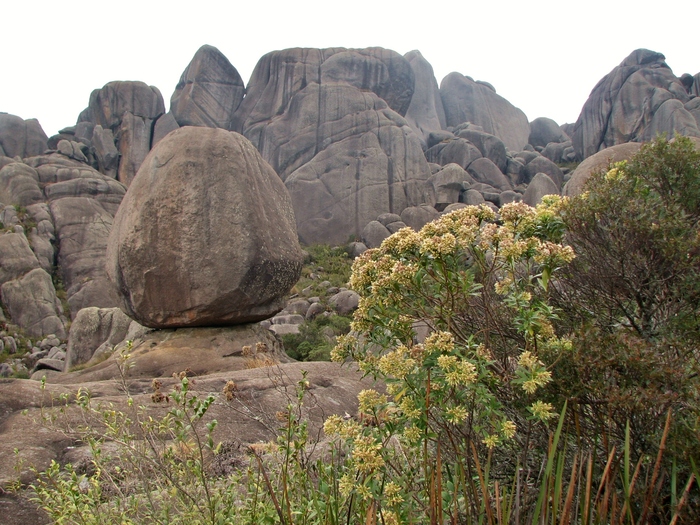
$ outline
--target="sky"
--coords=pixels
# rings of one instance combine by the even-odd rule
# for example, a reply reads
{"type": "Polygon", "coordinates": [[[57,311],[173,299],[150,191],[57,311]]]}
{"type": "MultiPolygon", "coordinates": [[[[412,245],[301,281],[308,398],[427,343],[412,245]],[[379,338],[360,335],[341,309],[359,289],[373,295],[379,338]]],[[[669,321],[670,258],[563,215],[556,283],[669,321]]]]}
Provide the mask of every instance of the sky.
{"type": "Polygon", "coordinates": [[[268,52],[293,47],[384,47],[402,54],[417,49],[433,67],[438,83],[453,70],[493,85],[498,93],[524,112],[530,121],[546,116],[560,123],[575,122],[594,85],[634,50],[642,47],[663,53],[675,75],[700,73],[700,46],[697,35],[700,4],[697,0],[677,0],[671,4],[621,0],[554,1],[490,0],[415,1],[371,0],[320,1],[312,0],[199,0],[191,2],[151,0],[90,1],[77,4],[40,0],[8,0],[0,9],[3,25],[0,35],[0,110],[26,119],[37,118],[49,137],[74,122],[87,105],[91,91],[115,80],[139,80],[159,88],[167,105],[183,71],[200,45],[215,45],[238,70],[246,84],[259,58],[268,52]]]}

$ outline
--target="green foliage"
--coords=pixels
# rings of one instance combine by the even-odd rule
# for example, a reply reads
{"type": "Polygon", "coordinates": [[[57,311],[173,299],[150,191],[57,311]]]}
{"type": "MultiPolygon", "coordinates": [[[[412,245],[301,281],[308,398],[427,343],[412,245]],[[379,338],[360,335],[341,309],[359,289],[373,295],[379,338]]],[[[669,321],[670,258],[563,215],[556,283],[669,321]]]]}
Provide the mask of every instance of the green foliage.
{"type": "Polygon", "coordinates": [[[299,334],[286,334],[281,336],[286,353],[292,358],[302,361],[330,361],[330,353],[334,346],[337,336],[347,334],[350,328],[350,317],[331,314],[333,315],[320,315],[311,320],[303,322],[299,328],[299,334]]]}
{"type": "Polygon", "coordinates": [[[342,247],[334,247],[319,244],[309,246],[305,248],[309,255],[308,260],[303,269],[301,277],[294,289],[298,292],[310,286],[316,293],[323,294],[324,289],[318,286],[322,281],[326,280],[330,282],[331,286],[338,287],[346,286],[350,275],[352,262],[346,249],[342,247]],[[315,278],[312,278],[312,274],[315,274],[315,278]]]}
{"type": "MultiPolygon", "coordinates": [[[[537,356],[541,348],[566,349],[569,342],[556,336],[551,325],[557,314],[548,304],[549,285],[558,268],[572,259],[573,251],[557,242],[563,235],[559,198],[549,198],[536,209],[517,203],[502,207],[500,226],[489,208],[466,207],[427,225],[419,232],[405,228],[356,260],[350,284],[362,297],[354,317],[351,334],[341,339],[332,356],[338,360],[354,359],[363,371],[385,380],[389,397],[367,390],[359,398],[361,416],[372,422],[369,426],[337,420],[327,422],[327,432],[341,439],[352,455],[352,493],[367,505],[392,510],[401,522],[411,522],[428,515],[435,522],[483,519],[482,510],[472,504],[482,498],[472,482],[479,471],[496,455],[504,461],[498,461],[498,477],[513,477],[519,461],[524,464],[533,459],[528,449],[538,433],[546,435],[549,419],[554,417],[553,406],[539,399],[538,392],[552,377],[537,356]],[[401,501],[395,501],[385,488],[388,479],[403,489],[401,501]],[[418,343],[418,331],[424,325],[431,334],[418,343]],[[499,452],[521,450],[521,456],[499,452]],[[414,458],[407,465],[401,458],[414,458]]],[[[546,448],[546,436],[532,455],[537,462],[546,448]]]]}
{"type": "Polygon", "coordinates": [[[551,387],[554,394],[572,400],[582,439],[591,441],[604,432],[609,439],[607,446],[621,445],[629,422],[633,458],[637,459],[651,452],[663,433],[665,415],[670,409],[673,414],[669,445],[675,457],[687,465],[689,457],[700,450],[700,284],[700,236],[697,231],[700,218],[700,154],[687,138],[677,137],[672,141],[660,139],[643,146],[638,154],[628,162],[618,163],[605,172],[594,174],[587,183],[584,194],[571,200],[565,208],[566,238],[577,254],[575,261],[562,273],[555,299],[562,312],[559,328],[574,333],[574,350],[563,361],[555,356],[545,356],[545,361],[554,364],[553,373],[562,379],[551,387]]]}

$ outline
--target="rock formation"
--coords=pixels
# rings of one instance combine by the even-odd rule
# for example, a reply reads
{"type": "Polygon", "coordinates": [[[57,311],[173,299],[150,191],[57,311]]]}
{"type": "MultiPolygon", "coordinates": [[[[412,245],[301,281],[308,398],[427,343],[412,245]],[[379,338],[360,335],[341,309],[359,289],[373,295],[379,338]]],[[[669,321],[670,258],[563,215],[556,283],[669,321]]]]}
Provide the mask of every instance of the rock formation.
{"type": "Polygon", "coordinates": [[[469,122],[481,126],[486,132],[496,136],[503,141],[510,151],[520,151],[528,142],[530,131],[528,119],[523,112],[495,92],[492,86],[482,82],[475,82],[469,77],[453,72],[446,76],[440,84],[440,91],[448,126],[457,126],[462,123],[469,122]]]}
{"type": "Polygon", "coordinates": [[[156,328],[238,324],[265,319],[284,307],[284,296],[296,282],[301,271],[302,253],[297,241],[293,212],[287,191],[279,178],[249,142],[237,133],[211,128],[185,127],[171,133],[158,143],[146,159],[129,189],[115,219],[107,252],[107,270],[119,293],[126,312],[143,325],[156,328]]]}
{"type": "Polygon", "coordinates": [[[119,181],[128,186],[151,148],[154,122],[165,113],[163,97],[156,87],[148,86],[142,82],[128,82],[116,81],[106,84],[103,88],[94,90],[91,95],[88,107],[79,117],[78,123],[92,127],[92,134],[95,134],[95,128],[99,126],[95,139],[101,146],[104,156],[100,161],[101,165],[112,167],[115,150],[120,154],[117,177],[119,181]],[[114,141],[114,148],[109,143],[109,135],[105,135],[105,130],[111,131],[114,141]]]}
{"type": "Polygon", "coordinates": [[[393,51],[376,48],[352,50],[333,48],[324,50],[292,49],[268,54],[259,61],[250,81],[247,95],[234,117],[234,126],[253,142],[287,186],[294,206],[300,240],[305,243],[321,242],[336,244],[344,243],[350,235],[358,235],[368,221],[385,211],[400,213],[405,207],[431,201],[430,187],[426,183],[429,172],[419,139],[402,116],[408,110],[414,90],[414,73],[408,61],[393,51]]]}
{"type": "Polygon", "coordinates": [[[18,156],[22,158],[42,154],[47,148],[47,141],[48,139],[37,119],[24,120],[19,117],[5,113],[0,112],[0,156],[4,156],[13,158],[18,156]]]}
{"type": "Polygon", "coordinates": [[[443,130],[447,127],[445,114],[439,89],[432,67],[419,51],[414,50],[403,56],[410,64],[415,76],[415,85],[413,95],[405,117],[410,127],[417,133],[422,144],[426,147],[430,132],[443,130]]]}
{"type": "Polygon", "coordinates": [[[81,157],[79,145],[61,140],[61,151],[26,158],[22,161],[1,157],[0,186],[0,221],[6,230],[0,236],[0,259],[2,263],[2,301],[12,320],[34,338],[53,334],[65,339],[64,315],[74,315],[85,306],[113,307],[117,304],[116,295],[106,278],[103,266],[107,240],[113,217],[125,192],[124,186],[72,157],[81,157]],[[54,279],[63,285],[67,312],[59,301],[54,279]]]}
{"type": "Polygon", "coordinates": [[[183,73],[170,100],[170,111],[179,126],[199,126],[229,129],[233,115],[243,99],[245,92],[245,86],[238,72],[218,49],[212,46],[205,45],[198,50],[183,73]]]}
{"type": "Polygon", "coordinates": [[[663,54],[639,48],[633,52],[594,87],[575,125],[572,138],[577,158],[582,160],[608,147],[624,143],[650,141],[660,132],[671,137],[675,131],[688,136],[700,136],[698,122],[685,106],[693,101],[680,79],[676,77],[666,63],[663,54]]]}

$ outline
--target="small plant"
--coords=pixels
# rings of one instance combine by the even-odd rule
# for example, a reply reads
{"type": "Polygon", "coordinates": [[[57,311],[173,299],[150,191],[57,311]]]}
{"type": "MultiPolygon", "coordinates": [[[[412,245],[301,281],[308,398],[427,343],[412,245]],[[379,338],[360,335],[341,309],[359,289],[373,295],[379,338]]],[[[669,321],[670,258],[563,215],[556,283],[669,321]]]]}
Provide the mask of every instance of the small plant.
{"type": "Polygon", "coordinates": [[[285,351],[292,358],[302,361],[329,361],[331,352],[335,345],[336,337],[349,333],[351,320],[349,317],[333,314],[331,315],[320,315],[313,319],[306,321],[300,325],[298,334],[286,334],[281,336],[285,351]]]}

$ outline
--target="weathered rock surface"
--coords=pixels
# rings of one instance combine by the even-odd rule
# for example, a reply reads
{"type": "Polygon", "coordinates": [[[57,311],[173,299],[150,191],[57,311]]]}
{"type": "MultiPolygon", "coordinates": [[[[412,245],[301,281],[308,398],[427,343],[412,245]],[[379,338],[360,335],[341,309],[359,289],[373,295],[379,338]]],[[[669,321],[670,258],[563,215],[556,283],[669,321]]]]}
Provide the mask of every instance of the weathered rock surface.
{"type": "Polygon", "coordinates": [[[501,172],[505,172],[507,165],[507,154],[506,147],[503,141],[496,136],[474,128],[473,124],[468,124],[456,127],[455,132],[458,137],[466,139],[478,149],[483,157],[487,158],[495,164],[501,172]]]}
{"type": "Polygon", "coordinates": [[[287,105],[294,95],[310,84],[333,83],[341,82],[364,91],[372,91],[387,102],[389,106],[401,115],[406,113],[412,96],[415,82],[412,69],[408,61],[394,51],[378,48],[356,49],[334,48],[321,49],[305,48],[294,48],[268,53],[260,59],[251,76],[246,96],[235,115],[232,129],[244,133],[258,148],[261,129],[268,120],[285,112],[287,105]]]}
{"type": "MultiPolygon", "coordinates": [[[[110,129],[114,135],[115,149],[119,152],[120,158],[117,176],[118,180],[128,186],[133,178],[151,147],[153,126],[155,121],[165,113],[163,97],[157,88],[138,81],[116,81],[106,84],[103,88],[94,90],[91,94],[88,108],[79,116],[79,123],[88,122],[105,130],[110,129]]],[[[103,143],[101,148],[112,157],[114,153],[108,142],[108,137],[102,134],[101,139],[103,143]]],[[[113,167],[105,156],[101,164],[107,166],[104,174],[112,174],[113,167]]]]}
{"type": "Polygon", "coordinates": [[[457,164],[449,164],[439,171],[431,176],[429,180],[433,185],[436,197],[436,202],[435,206],[437,210],[441,211],[450,204],[459,202],[460,196],[465,188],[465,181],[469,184],[473,183],[474,181],[470,174],[457,164]]]}
{"type": "Polygon", "coordinates": [[[690,136],[700,136],[700,131],[694,117],[683,107],[691,98],[680,79],[676,77],[666,63],[663,54],[639,48],[632,53],[598,83],[593,89],[575,125],[572,138],[578,160],[582,160],[608,147],[629,142],[651,141],[659,132],[672,136],[674,131],[690,136]]]}
{"type": "Polygon", "coordinates": [[[544,117],[540,117],[530,122],[530,133],[528,143],[534,147],[545,147],[551,143],[559,143],[566,142],[569,138],[555,121],[549,118],[544,117]]]}
{"type": "Polygon", "coordinates": [[[47,148],[47,142],[48,138],[39,123],[37,119],[31,119],[25,120],[20,117],[6,113],[0,111],[0,155],[12,158],[17,157],[23,158],[42,154],[47,148]]]}
{"type": "Polygon", "coordinates": [[[330,306],[340,315],[349,315],[358,307],[360,296],[355,291],[349,290],[343,290],[330,297],[328,301],[330,306]]]}
{"type": "Polygon", "coordinates": [[[422,205],[420,206],[414,206],[404,209],[401,214],[401,220],[408,226],[417,231],[421,229],[427,223],[439,218],[440,214],[434,207],[427,205],[422,205]]]}
{"type": "Polygon", "coordinates": [[[230,129],[233,115],[243,99],[245,92],[245,85],[237,70],[217,48],[204,44],[196,53],[182,75],[170,100],[170,110],[179,126],[200,126],[230,129]]]}
{"type": "Polygon", "coordinates": [[[507,178],[489,158],[478,158],[468,166],[468,171],[475,181],[482,183],[488,184],[501,190],[508,190],[512,189],[510,182],[507,178]]]}
{"type": "MultiPolygon", "coordinates": [[[[325,418],[332,414],[357,414],[357,393],[374,385],[356,369],[332,363],[287,363],[250,369],[244,367],[253,360],[239,354],[219,359],[230,364],[235,361],[241,363],[235,371],[227,370],[190,379],[190,390],[198,393],[220,393],[228,381],[234,381],[236,399],[228,403],[221,393],[218,402],[212,404],[206,416],[218,422],[213,438],[217,442],[242,445],[269,441],[275,437],[273,431],[280,425],[274,416],[286,406],[297,382],[302,380],[302,369],[309,384],[306,400],[304,417],[309,421],[311,435],[318,433],[325,418]]],[[[48,381],[43,392],[39,381],[8,379],[0,380],[0,486],[5,487],[16,480],[17,457],[13,451],[19,448],[19,459],[24,462],[19,476],[24,483],[31,483],[35,477],[29,468],[46,469],[52,460],[79,461],[78,439],[42,426],[40,408],[43,402],[48,407],[64,393],[69,400],[64,421],[68,424],[84,423],[80,409],[73,402],[78,388],[88,389],[95,403],[113,404],[116,410],[128,411],[127,398],[118,381],[89,381],[98,374],[89,370],[73,373],[45,372],[48,381]],[[52,383],[60,377],[62,384],[52,383]]],[[[132,374],[137,365],[128,371],[127,384],[135,406],[144,406],[150,416],[161,417],[173,406],[165,403],[157,404],[152,401],[152,377],[161,377],[162,393],[169,393],[179,381],[164,372],[162,376],[132,374]]],[[[193,351],[189,351],[190,360],[161,365],[163,371],[172,369],[180,372],[191,366],[193,351]]],[[[210,347],[226,346],[225,335],[209,331],[210,347]]],[[[151,355],[155,358],[153,370],[157,367],[158,351],[144,353],[143,362],[151,355]]],[[[173,349],[184,340],[177,338],[172,341],[173,349]]],[[[82,450],[82,457],[89,462],[89,456],[82,450]]],[[[191,367],[189,374],[197,373],[191,367]]],[[[110,360],[102,364],[106,368],[110,360]]]]}
{"type": "Polygon", "coordinates": [[[544,173],[548,175],[551,180],[555,183],[559,191],[562,187],[564,174],[556,164],[544,156],[538,156],[526,164],[520,178],[519,183],[531,184],[530,183],[538,173],[544,173]]]}
{"type": "Polygon", "coordinates": [[[429,148],[426,153],[426,158],[429,162],[438,164],[444,166],[454,163],[465,169],[475,160],[483,156],[476,146],[467,140],[462,138],[456,138],[454,139],[447,139],[436,144],[429,148]]]}
{"type": "Polygon", "coordinates": [[[71,324],[66,355],[65,370],[69,371],[73,367],[87,362],[101,349],[108,351],[124,340],[133,320],[127,316],[118,308],[106,308],[88,307],[79,311],[71,324]]]}
{"type": "Polygon", "coordinates": [[[284,296],[299,278],[303,256],[297,241],[292,208],[287,191],[279,178],[248,141],[237,133],[211,128],[185,127],[170,133],[152,150],[127,193],[115,218],[107,252],[107,271],[121,296],[126,313],[145,326],[158,328],[246,323],[268,318],[284,307],[284,296]]]}
{"type": "Polygon", "coordinates": [[[453,72],[446,76],[441,82],[440,89],[441,96],[448,126],[457,126],[462,123],[469,122],[481,126],[484,131],[500,138],[511,151],[520,151],[528,142],[530,131],[528,119],[524,113],[495,92],[492,88],[484,83],[474,81],[469,77],[453,72]]]}
{"type": "Polygon", "coordinates": [[[533,207],[540,203],[542,199],[545,195],[559,195],[560,191],[556,183],[545,173],[537,173],[533,178],[522,198],[523,202],[533,207]]]}
{"type": "Polygon", "coordinates": [[[3,305],[7,308],[9,314],[13,321],[20,326],[32,337],[41,337],[47,334],[54,334],[63,339],[67,336],[61,314],[62,308],[57,298],[51,277],[47,272],[39,267],[30,271],[21,277],[4,283],[1,288],[3,305]]]}
{"type": "Polygon", "coordinates": [[[419,51],[414,50],[403,56],[410,64],[415,77],[415,87],[411,101],[405,116],[408,123],[420,138],[422,145],[426,147],[431,132],[440,131],[447,127],[444,109],[437,81],[432,67],[419,51]]]}
{"type": "Polygon", "coordinates": [[[33,168],[24,163],[12,161],[0,169],[0,200],[5,203],[26,206],[43,201],[44,197],[39,185],[39,175],[33,168]]]}
{"type": "Polygon", "coordinates": [[[34,254],[24,234],[16,233],[7,233],[0,236],[0,285],[22,276],[30,271],[39,267],[39,263],[34,254]]]}
{"type": "Polygon", "coordinates": [[[272,52],[261,59],[253,72],[246,97],[236,113],[233,127],[248,137],[285,182],[293,201],[300,240],[305,243],[322,242],[341,245],[350,236],[357,236],[367,222],[386,211],[400,213],[405,207],[431,201],[430,188],[426,183],[429,173],[419,138],[404,118],[414,93],[414,72],[408,61],[395,52],[379,48],[357,49],[297,49],[272,52]]]}
{"type": "Polygon", "coordinates": [[[580,194],[583,190],[585,183],[592,173],[601,170],[606,170],[611,163],[627,160],[637,153],[641,147],[641,143],[633,143],[620,144],[603,150],[589,157],[581,163],[571,175],[570,179],[563,188],[562,194],[566,196],[574,196],[580,194]]]}
{"type": "Polygon", "coordinates": [[[35,337],[55,333],[65,338],[63,326],[63,309],[58,300],[51,275],[55,272],[65,287],[67,303],[73,315],[84,306],[116,307],[117,297],[107,279],[104,269],[106,242],[113,216],[125,192],[124,186],[75,159],[81,158],[82,146],[76,142],[62,141],[61,152],[25,158],[23,162],[8,163],[0,171],[0,190],[5,200],[26,208],[19,213],[11,206],[4,207],[0,215],[5,226],[13,226],[18,233],[1,238],[0,257],[7,259],[3,265],[3,271],[13,273],[3,298],[14,323],[21,326],[35,337]],[[17,250],[20,244],[23,248],[21,258],[17,250]],[[42,273],[27,273],[40,268],[42,273]]]}
{"type": "Polygon", "coordinates": [[[376,248],[380,246],[384,239],[388,238],[391,234],[387,227],[378,221],[374,220],[369,222],[363,229],[361,236],[363,243],[369,248],[376,248]]]}
{"type": "Polygon", "coordinates": [[[418,139],[402,117],[387,106],[386,102],[375,95],[346,84],[311,84],[294,96],[285,114],[266,125],[260,136],[260,147],[263,157],[270,162],[287,186],[294,206],[300,240],[305,243],[324,242],[330,244],[342,244],[350,235],[360,235],[362,226],[382,212],[400,212],[408,206],[431,201],[431,191],[426,182],[430,173],[418,139]]]}

